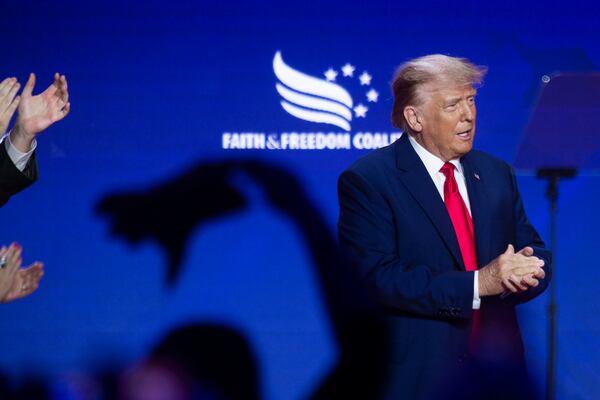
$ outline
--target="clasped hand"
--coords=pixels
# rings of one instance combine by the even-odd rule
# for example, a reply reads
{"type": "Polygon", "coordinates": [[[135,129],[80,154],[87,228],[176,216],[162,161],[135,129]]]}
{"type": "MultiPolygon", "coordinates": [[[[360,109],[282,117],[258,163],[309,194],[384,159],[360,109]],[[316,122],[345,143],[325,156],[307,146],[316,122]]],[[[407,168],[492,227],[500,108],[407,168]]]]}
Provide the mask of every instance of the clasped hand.
{"type": "Polygon", "coordinates": [[[534,250],[530,247],[525,247],[516,253],[512,245],[508,245],[506,251],[487,265],[479,270],[479,296],[490,296],[500,294],[504,292],[520,293],[531,287],[535,287],[539,285],[539,281],[545,277],[544,266],[544,261],[537,257],[533,256],[534,250]]]}

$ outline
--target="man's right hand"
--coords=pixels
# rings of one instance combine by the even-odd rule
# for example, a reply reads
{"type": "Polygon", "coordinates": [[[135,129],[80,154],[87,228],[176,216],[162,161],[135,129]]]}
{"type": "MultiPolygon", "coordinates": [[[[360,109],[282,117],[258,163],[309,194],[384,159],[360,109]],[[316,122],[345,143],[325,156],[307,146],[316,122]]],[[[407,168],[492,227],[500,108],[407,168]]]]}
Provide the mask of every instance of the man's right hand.
{"type": "Polygon", "coordinates": [[[516,253],[513,246],[509,244],[506,251],[487,265],[479,270],[478,278],[479,292],[479,296],[490,296],[500,294],[506,291],[518,293],[538,285],[539,283],[538,279],[542,279],[545,275],[543,270],[544,262],[543,260],[533,256],[533,249],[528,246],[516,253]]]}

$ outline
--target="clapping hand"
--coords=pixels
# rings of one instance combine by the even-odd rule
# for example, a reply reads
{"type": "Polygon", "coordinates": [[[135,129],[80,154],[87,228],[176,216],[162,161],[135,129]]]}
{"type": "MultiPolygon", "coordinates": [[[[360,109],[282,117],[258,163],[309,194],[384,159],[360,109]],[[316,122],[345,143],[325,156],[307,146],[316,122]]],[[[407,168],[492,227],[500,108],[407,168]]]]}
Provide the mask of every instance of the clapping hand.
{"type": "Polygon", "coordinates": [[[39,282],[43,275],[43,264],[40,262],[35,262],[27,268],[21,268],[22,260],[21,256],[22,250],[18,244],[14,243],[7,248],[3,246],[0,250],[0,302],[5,303],[13,301],[31,294],[38,288],[39,282]]]}
{"type": "Polygon", "coordinates": [[[10,121],[19,104],[20,98],[17,94],[20,86],[16,78],[13,77],[7,78],[0,82],[0,135],[3,135],[8,127],[10,121]]]}
{"type": "Polygon", "coordinates": [[[543,268],[544,264],[543,260],[533,256],[533,249],[530,247],[526,247],[515,253],[513,245],[508,245],[506,251],[479,271],[479,290],[480,296],[485,296],[494,295],[511,292],[518,293],[525,291],[530,287],[535,287],[539,285],[539,280],[544,278],[545,274],[543,268]]]}
{"type": "Polygon", "coordinates": [[[67,116],[70,110],[70,106],[68,88],[66,77],[57,73],[55,74],[53,83],[41,93],[37,95],[33,95],[33,89],[36,81],[35,74],[31,73],[27,82],[24,87],[18,107],[18,114],[17,118],[11,139],[13,143],[20,151],[27,152],[35,136],[46,129],[51,125],[67,116]]]}

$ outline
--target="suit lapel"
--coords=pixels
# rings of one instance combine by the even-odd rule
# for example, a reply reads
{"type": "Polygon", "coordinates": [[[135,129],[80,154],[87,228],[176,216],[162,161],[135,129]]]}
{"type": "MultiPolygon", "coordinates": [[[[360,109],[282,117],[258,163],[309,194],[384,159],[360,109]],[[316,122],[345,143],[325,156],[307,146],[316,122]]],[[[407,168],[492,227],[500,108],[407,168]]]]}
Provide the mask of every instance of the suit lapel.
{"type": "Polygon", "coordinates": [[[395,144],[397,167],[402,171],[399,175],[402,183],[426,214],[442,238],[450,252],[463,270],[465,269],[455,232],[449,216],[446,207],[424,165],[410,144],[407,133],[403,135],[395,144]]]}
{"type": "Polygon", "coordinates": [[[492,237],[490,236],[491,223],[485,218],[491,214],[486,209],[488,202],[485,201],[485,187],[482,180],[484,179],[471,154],[468,154],[463,157],[461,162],[463,166],[467,190],[468,191],[474,230],[477,258],[479,267],[488,262],[487,257],[490,251],[488,238],[492,237]]]}

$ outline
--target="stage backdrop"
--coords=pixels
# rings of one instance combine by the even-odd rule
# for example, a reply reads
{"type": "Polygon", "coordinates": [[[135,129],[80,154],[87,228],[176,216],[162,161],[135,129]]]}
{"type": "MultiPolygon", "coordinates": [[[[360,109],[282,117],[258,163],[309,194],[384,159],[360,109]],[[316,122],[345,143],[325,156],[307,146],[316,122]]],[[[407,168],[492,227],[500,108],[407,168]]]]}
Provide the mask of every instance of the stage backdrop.
{"type": "MultiPolygon", "coordinates": [[[[148,237],[131,246],[122,236],[112,236],[110,220],[96,210],[106,195],[127,192],[147,193],[200,163],[254,159],[285,168],[296,177],[334,233],[338,214],[336,178],[352,161],[399,137],[389,120],[392,100],[388,84],[398,63],[430,52],[461,56],[490,68],[483,87],[479,89],[476,147],[512,162],[544,76],[561,71],[596,71],[600,62],[598,11],[592,3],[569,2],[568,7],[550,2],[504,1],[492,7],[481,2],[353,1],[311,2],[106,1],[98,2],[65,1],[57,3],[23,0],[4,2],[0,13],[1,77],[15,76],[24,83],[30,70],[38,75],[37,93],[49,84],[55,71],[68,75],[72,113],[38,138],[40,181],[1,208],[0,243],[21,242],[26,263],[43,260],[47,271],[38,292],[30,298],[0,307],[0,371],[12,377],[34,374],[60,379],[73,373],[89,373],[113,364],[126,365],[142,358],[170,328],[191,321],[231,326],[243,335],[256,355],[262,393],[269,399],[302,398],[312,393],[337,360],[338,353],[305,240],[292,220],[270,207],[257,183],[240,173],[233,182],[251,199],[245,208],[210,220],[189,230],[178,273],[170,286],[165,279],[170,261],[163,242],[148,237]]],[[[600,363],[597,261],[599,177],[582,176],[561,186],[555,277],[559,303],[558,398],[580,399],[600,397],[600,363]]],[[[547,340],[546,295],[518,308],[530,369],[541,385],[544,379],[547,340]]],[[[522,174],[518,181],[529,217],[547,240],[548,221],[543,182],[522,174]]],[[[148,221],[159,220],[166,210],[158,208],[146,215],[148,221]]],[[[564,135],[576,134],[564,126],[564,135]]]]}

